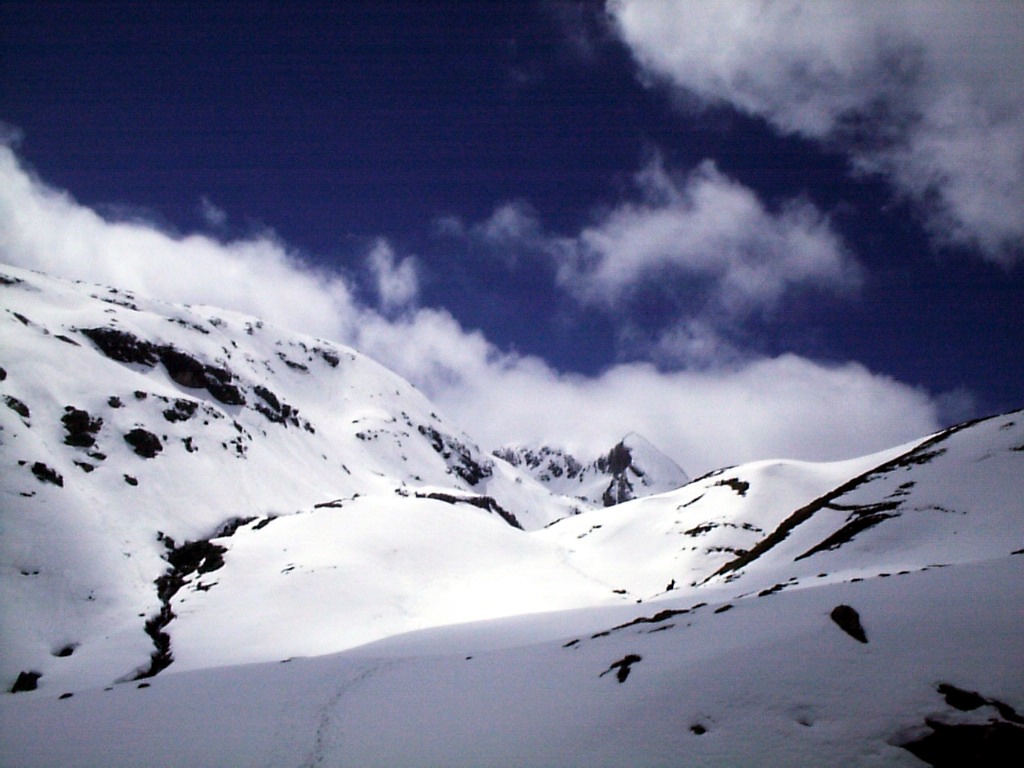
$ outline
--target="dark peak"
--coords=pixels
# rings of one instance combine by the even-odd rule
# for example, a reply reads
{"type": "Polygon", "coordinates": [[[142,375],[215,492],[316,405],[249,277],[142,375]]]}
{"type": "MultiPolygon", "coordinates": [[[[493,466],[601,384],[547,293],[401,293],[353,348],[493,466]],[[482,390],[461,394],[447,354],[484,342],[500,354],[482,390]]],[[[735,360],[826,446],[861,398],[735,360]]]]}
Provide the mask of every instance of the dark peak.
{"type": "Polygon", "coordinates": [[[621,476],[632,464],[632,454],[630,448],[626,446],[624,439],[612,448],[606,456],[600,457],[597,461],[597,465],[600,470],[611,474],[614,476],[621,476]]]}

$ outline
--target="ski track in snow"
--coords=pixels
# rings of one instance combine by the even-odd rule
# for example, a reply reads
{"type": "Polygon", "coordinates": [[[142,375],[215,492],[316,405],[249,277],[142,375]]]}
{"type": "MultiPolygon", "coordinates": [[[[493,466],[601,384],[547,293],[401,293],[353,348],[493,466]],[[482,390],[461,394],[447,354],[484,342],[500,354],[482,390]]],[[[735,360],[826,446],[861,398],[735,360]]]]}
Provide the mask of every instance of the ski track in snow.
{"type": "Polygon", "coordinates": [[[372,664],[355,678],[341,686],[320,710],[317,727],[310,755],[302,763],[300,768],[315,768],[329,764],[338,768],[346,768],[345,762],[328,761],[328,755],[343,755],[346,729],[345,723],[344,702],[345,697],[357,688],[364,684],[380,671],[399,665],[398,661],[386,662],[381,661],[372,664]]]}

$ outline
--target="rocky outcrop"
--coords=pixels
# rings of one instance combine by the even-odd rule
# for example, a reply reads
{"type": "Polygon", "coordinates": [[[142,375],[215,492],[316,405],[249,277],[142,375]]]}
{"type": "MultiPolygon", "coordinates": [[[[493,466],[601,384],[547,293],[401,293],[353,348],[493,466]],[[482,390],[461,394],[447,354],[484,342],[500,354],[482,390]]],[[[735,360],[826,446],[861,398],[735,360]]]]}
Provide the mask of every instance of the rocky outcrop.
{"type": "Polygon", "coordinates": [[[585,464],[566,450],[551,446],[529,447],[506,446],[493,452],[495,456],[526,471],[555,492],[582,499],[596,506],[609,507],[634,499],[676,489],[690,480],[677,464],[639,435],[629,434],[606,453],[585,464]]]}

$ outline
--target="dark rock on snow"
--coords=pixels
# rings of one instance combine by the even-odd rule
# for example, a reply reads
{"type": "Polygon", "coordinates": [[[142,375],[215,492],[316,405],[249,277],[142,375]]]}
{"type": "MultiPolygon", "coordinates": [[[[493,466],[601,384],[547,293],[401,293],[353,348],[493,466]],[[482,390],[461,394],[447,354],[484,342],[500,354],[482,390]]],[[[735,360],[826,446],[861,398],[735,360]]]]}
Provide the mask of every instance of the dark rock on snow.
{"type": "Polygon", "coordinates": [[[862,643],[868,642],[865,632],[861,624],[858,612],[850,606],[842,604],[835,607],[830,614],[831,619],[845,632],[855,639],[862,643]]]}
{"type": "Polygon", "coordinates": [[[103,422],[102,418],[91,416],[87,411],[70,406],[65,406],[65,412],[61,419],[66,432],[64,444],[76,447],[92,447],[96,441],[96,436],[100,430],[103,422]]]}
{"type": "Polygon", "coordinates": [[[28,419],[30,416],[30,410],[28,406],[20,400],[12,396],[6,395],[3,398],[6,405],[12,410],[24,419],[28,419]]]}
{"type": "Polygon", "coordinates": [[[42,676],[41,672],[33,671],[22,671],[18,676],[14,684],[10,690],[11,693],[16,693],[36,690],[38,681],[42,676]]]}
{"type": "Polygon", "coordinates": [[[611,664],[609,668],[600,674],[599,678],[617,669],[616,675],[617,679],[620,684],[625,682],[629,675],[631,670],[631,665],[642,660],[642,657],[636,654],[628,654],[627,656],[611,664]]]}
{"type": "Polygon", "coordinates": [[[50,483],[63,488],[63,477],[55,470],[49,467],[45,464],[41,462],[35,462],[31,468],[34,475],[42,482],[50,483]]]}
{"type": "Polygon", "coordinates": [[[153,458],[162,451],[163,446],[159,438],[154,434],[142,428],[136,428],[124,435],[124,439],[134,450],[136,454],[144,458],[153,458]]]}

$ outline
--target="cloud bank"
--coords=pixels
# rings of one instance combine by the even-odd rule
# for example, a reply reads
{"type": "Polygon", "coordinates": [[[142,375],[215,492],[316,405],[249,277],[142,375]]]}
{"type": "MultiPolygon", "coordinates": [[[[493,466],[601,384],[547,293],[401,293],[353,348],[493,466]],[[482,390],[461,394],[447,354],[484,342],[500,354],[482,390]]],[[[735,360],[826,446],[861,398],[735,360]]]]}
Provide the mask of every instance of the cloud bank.
{"type": "Polygon", "coordinates": [[[685,177],[674,179],[657,159],[648,164],[636,178],[644,202],[623,204],[605,214],[597,223],[583,229],[573,241],[561,241],[559,280],[585,302],[614,304],[638,284],[676,273],[710,280],[711,311],[735,317],[774,307],[788,289],[796,287],[850,288],[859,284],[859,269],[821,213],[810,203],[791,199],[779,213],[769,213],[753,191],[724,176],[709,159],[685,177]]]}
{"type": "MultiPolygon", "coordinates": [[[[377,241],[363,259],[376,291],[376,306],[364,302],[350,279],[317,268],[270,234],[246,240],[222,241],[203,235],[174,236],[148,223],[110,221],[26,172],[10,148],[0,146],[0,261],[77,279],[118,285],[168,301],[212,305],[254,314],[276,323],[353,346],[407,377],[488,449],[509,442],[553,441],[586,452],[605,450],[630,430],[640,431],[694,474],[736,462],[771,457],[837,459],[865,453],[918,437],[938,427],[935,401],[925,393],[854,364],[826,365],[788,354],[695,371],[664,372],[647,363],[617,365],[592,378],[558,371],[541,359],[501,351],[480,332],[464,329],[446,309],[417,307],[417,262],[398,258],[386,240],[377,241]]],[[[842,257],[831,268],[809,270],[816,280],[844,273],[842,257]]],[[[580,266],[581,279],[603,286],[599,265],[592,274],[580,266]]],[[[683,194],[685,216],[694,204],[683,194]]]]}
{"type": "Polygon", "coordinates": [[[521,200],[500,204],[486,220],[468,225],[451,216],[437,222],[437,232],[466,241],[500,258],[510,269],[518,266],[525,255],[542,258],[552,266],[558,286],[580,306],[614,316],[623,345],[668,365],[716,365],[749,356],[729,339],[751,318],[769,319],[789,294],[811,290],[830,295],[852,296],[862,283],[862,268],[831,225],[829,218],[806,199],[785,200],[777,210],[769,210],[754,191],[721,173],[713,161],[707,159],[688,172],[670,171],[656,155],[634,175],[633,198],[595,212],[590,223],[571,236],[546,231],[533,207],[521,200]],[[657,316],[644,308],[652,294],[672,305],[672,312],[657,316]],[[629,320],[634,314],[646,314],[649,325],[656,320],[659,327],[641,329],[629,320]]]}
{"type": "Polygon", "coordinates": [[[916,203],[937,242],[976,248],[985,258],[1009,267],[1024,253],[1024,37],[1024,3],[959,0],[742,0],[728,3],[701,3],[684,0],[608,0],[607,7],[616,29],[647,77],[664,82],[702,103],[727,103],[746,113],[762,117],[781,132],[817,140],[847,152],[855,169],[888,177],[897,193],[916,203]]]}

